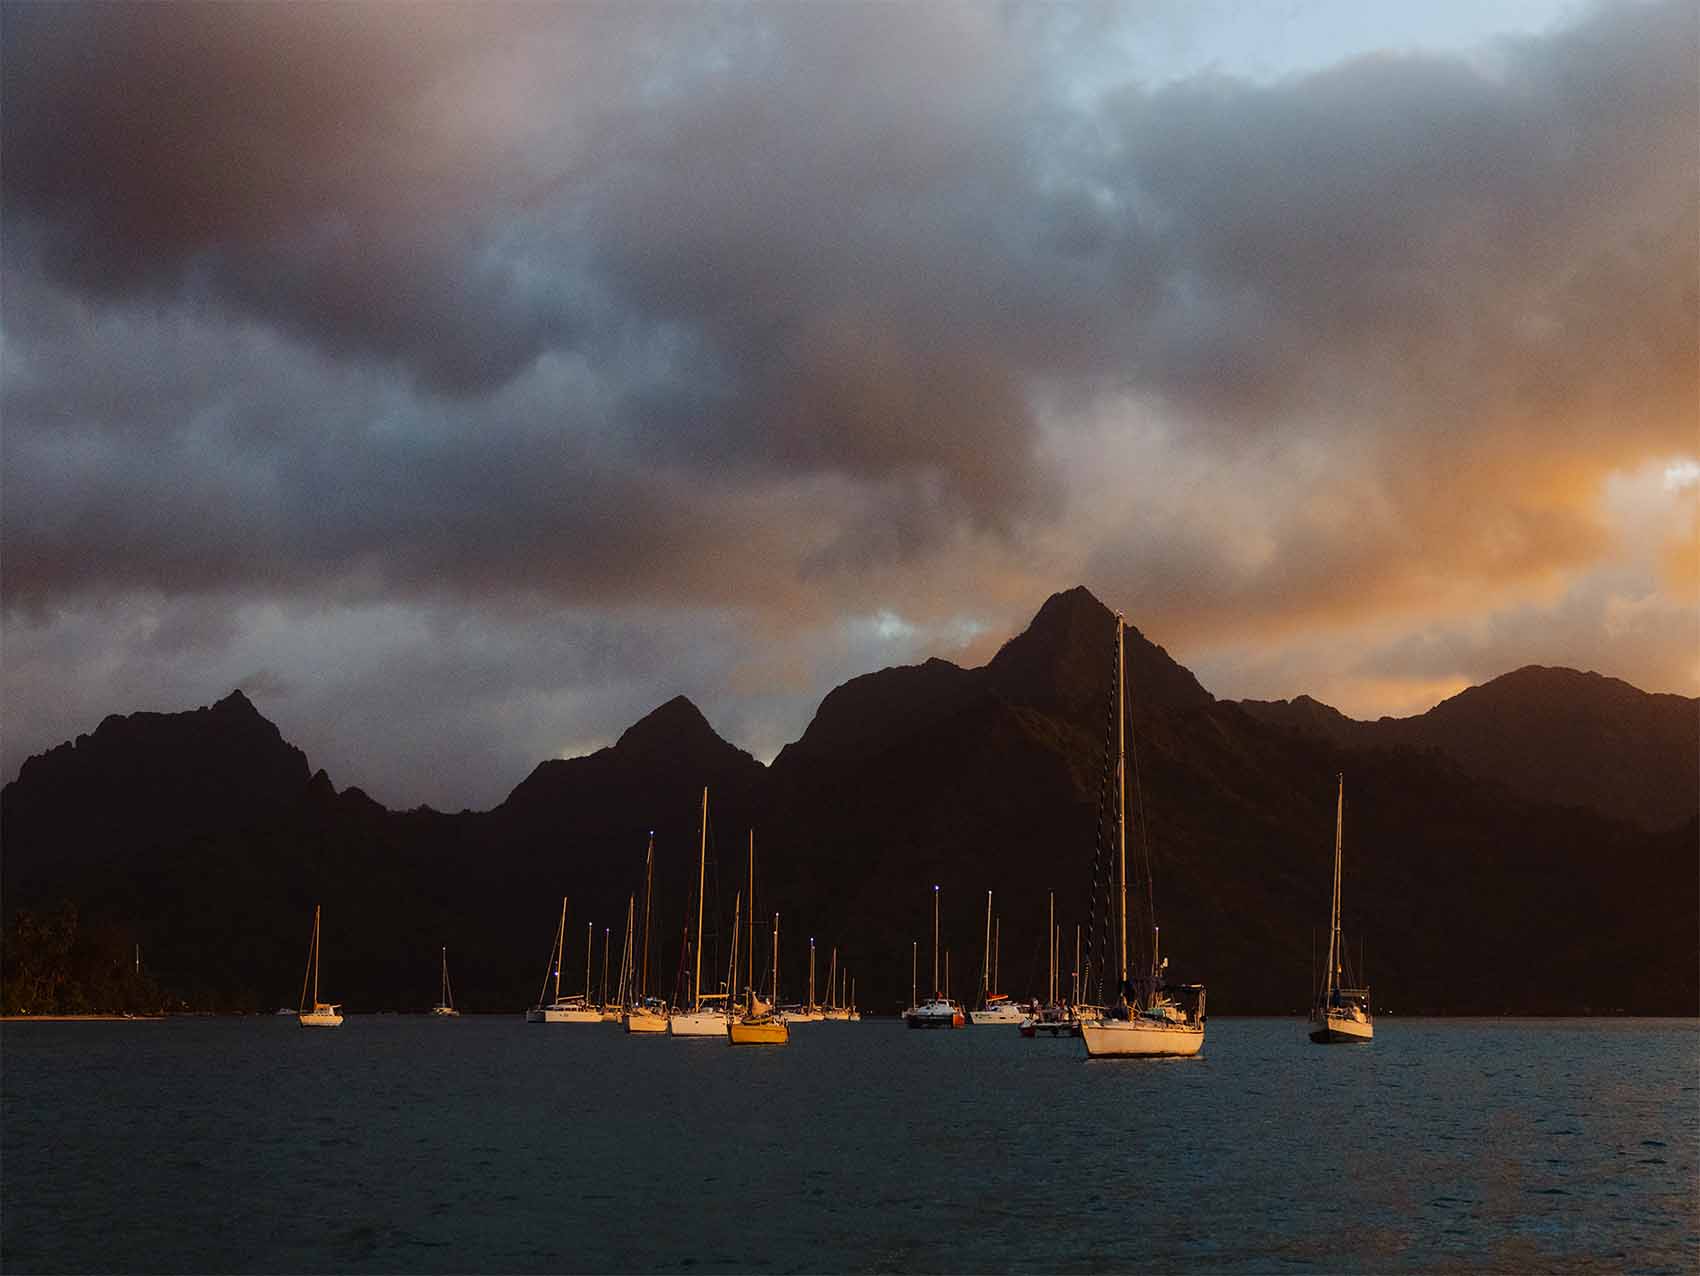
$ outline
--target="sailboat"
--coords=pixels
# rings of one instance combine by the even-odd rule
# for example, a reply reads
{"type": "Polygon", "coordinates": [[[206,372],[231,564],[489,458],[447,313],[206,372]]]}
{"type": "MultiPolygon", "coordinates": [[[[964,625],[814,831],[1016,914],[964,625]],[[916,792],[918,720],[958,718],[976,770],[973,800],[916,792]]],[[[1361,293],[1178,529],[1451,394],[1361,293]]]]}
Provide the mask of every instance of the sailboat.
{"type": "Polygon", "coordinates": [[[323,1003],[319,999],[320,931],[320,906],[316,905],[308,965],[304,978],[298,1020],[302,1027],[337,1027],[343,1024],[340,1004],[323,1003]],[[313,997],[311,1004],[307,1000],[307,984],[311,981],[313,997]]]}
{"type": "MultiPolygon", "coordinates": [[[[563,896],[560,919],[553,947],[552,961],[547,969],[537,1004],[525,1012],[526,1023],[594,1023],[600,1021],[601,1016],[588,1002],[588,997],[562,996],[560,992],[560,980],[564,954],[564,937],[568,898],[563,896]],[[543,999],[549,989],[551,973],[554,985],[554,998],[546,1004],[543,999]]],[[[587,964],[587,994],[588,990],[588,968],[587,964]]]]}
{"type": "Polygon", "coordinates": [[[452,992],[446,965],[446,945],[442,950],[441,983],[441,991],[439,1003],[433,1006],[431,1014],[438,1017],[458,1017],[460,1013],[453,1005],[452,992]]]}
{"type": "Polygon", "coordinates": [[[1048,968],[1046,997],[1042,1005],[1036,999],[1030,1011],[1020,1021],[1020,1033],[1024,1038],[1049,1037],[1075,1037],[1080,1035],[1080,1020],[1077,1012],[1078,990],[1074,992],[1075,1002],[1065,1004],[1059,996],[1059,965],[1058,961],[1059,931],[1055,919],[1054,891],[1048,895],[1048,968]]]}
{"type": "Polygon", "coordinates": [[[778,956],[779,914],[774,914],[772,944],[772,983],[770,991],[772,1002],[763,1002],[757,995],[754,980],[754,943],[753,920],[754,883],[753,866],[753,830],[750,841],[750,892],[752,904],[749,934],[749,978],[743,1012],[729,1020],[727,1032],[730,1044],[786,1044],[789,1040],[789,1027],[773,1010],[777,1001],[779,964],[778,956]]]}
{"type": "Polygon", "coordinates": [[[817,1003],[815,979],[816,945],[815,938],[811,937],[809,943],[810,965],[809,970],[808,1001],[801,1005],[789,1007],[779,1013],[788,1023],[822,1022],[827,1017],[825,1008],[817,1003]]]}
{"type": "Polygon", "coordinates": [[[702,943],[708,809],[708,788],[704,786],[702,798],[701,837],[699,852],[699,880],[693,997],[690,1009],[673,1011],[669,1023],[669,1033],[678,1037],[718,1038],[726,1035],[728,1019],[728,995],[725,991],[704,994],[701,987],[702,943]]]}
{"type": "Polygon", "coordinates": [[[916,995],[914,972],[914,951],[912,945],[912,1004],[903,1017],[909,1028],[948,1028],[965,1026],[966,1019],[960,1006],[948,998],[941,989],[939,977],[939,887],[936,883],[933,888],[934,916],[933,993],[928,1001],[920,1003],[916,995]]]}
{"type": "Polygon", "coordinates": [[[1342,987],[1342,978],[1346,961],[1341,926],[1342,841],[1343,823],[1343,773],[1339,778],[1334,858],[1329,951],[1325,976],[1310,1014],[1310,1041],[1320,1044],[1343,1043],[1369,1043],[1373,1038],[1373,1019],[1368,988],[1342,987]]]}
{"type": "Polygon", "coordinates": [[[1116,820],[1119,854],[1117,875],[1119,902],[1118,997],[1099,1020],[1081,1023],[1080,1032],[1088,1057],[1167,1057],[1196,1055],[1202,1047],[1204,1035],[1204,989],[1202,985],[1174,985],[1163,980],[1167,962],[1159,956],[1159,936],[1150,895],[1149,851],[1146,847],[1147,912],[1152,914],[1151,962],[1148,973],[1130,979],[1128,955],[1126,821],[1127,809],[1127,721],[1124,617],[1116,612],[1117,792],[1116,820]]]}
{"type": "Polygon", "coordinates": [[[631,1034],[665,1034],[668,1028],[668,1006],[663,999],[649,996],[647,988],[647,971],[650,946],[650,928],[652,895],[654,835],[651,831],[646,854],[645,903],[642,964],[640,969],[634,962],[633,970],[642,970],[636,986],[636,996],[627,1001],[623,1018],[624,1029],[631,1034]]]}
{"type": "Polygon", "coordinates": [[[1006,994],[993,991],[995,980],[995,970],[992,909],[993,893],[987,890],[986,930],[980,1001],[980,1006],[968,1015],[969,1022],[975,1026],[1002,1024],[1019,1026],[1023,1019],[1023,1012],[1006,994]]]}

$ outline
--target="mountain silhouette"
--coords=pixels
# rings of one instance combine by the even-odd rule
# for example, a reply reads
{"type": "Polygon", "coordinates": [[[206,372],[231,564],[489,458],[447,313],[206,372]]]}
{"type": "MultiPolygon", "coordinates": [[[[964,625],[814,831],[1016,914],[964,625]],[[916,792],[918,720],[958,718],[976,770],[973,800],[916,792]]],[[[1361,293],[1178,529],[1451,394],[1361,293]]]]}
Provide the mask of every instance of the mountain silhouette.
{"type": "Polygon", "coordinates": [[[1247,713],[1301,734],[1351,748],[1434,748],[1474,775],[1494,779],[1526,798],[1558,805],[1584,807],[1650,829],[1669,829],[1700,814],[1700,701],[1670,694],[1648,694],[1618,679],[1561,668],[1527,666],[1465,690],[1416,717],[1357,721],[1305,695],[1290,701],[1242,701],[1247,713]]]}
{"type": "MultiPolygon", "coordinates": [[[[687,964],[701,849],[706,849],[704,972],[723,978],[735,895],[744,918],[782,913],[784,993],[803,994],[811,935],[824,981],[826,952],[836,946],[866,1008],[886,1012],[909,999],[912,957],[929,983],[932,887],[939,884],[951,992],[969,998],[981,979],[987,890],[999,920],[998,982],[1017,996],[1043,988],[1046,914],[1054,893],[1066,959],[1117,947],[1101,876],[1113,862],[1102,816],[1113,787],[1113,614],[1083,588],[1056,594],[983,668],[937,660],[858,676],[827,694],[806,730],[767,767],[719,736],[689,699],[674,697],[592,755],[540,762],[493,811],[389,812],[356,789],[340,791],[238,693],[199,711],[109,718],[93,733],[30,760],[0,796],[6,914],[76,905],[88,962],[139,943],[159,982],[191,1005],[231,1009],[295,1003],[315,904],[323,904],[326,991],[355,1010],[429,1006],[443,944],[466,1007],[516,1012],[552,981],[552,942],[564,895],[569,913],[562,990],[597,989],[618,961],[628,903],[643,926],[646,852],[654,845],[647,940],[636,944],[650,991],[672,995],[687,964]]],[[[1381,1005],[1405,1012],[1700,1011],[1700,818],[1694,815],[1695,702],[1568,670],[1520,669],[1411,719],[1358,723],[1307,697],[1272,703],[1218,701],[1165,652],[1129,625],[1131,856],[1178,976],[1206,981],[1217,1012],[1294,1012],[1307,1004],[1314,933],[1328,923],[1336,775],[1346,775],[1344,922],[1381,1005]]]]}

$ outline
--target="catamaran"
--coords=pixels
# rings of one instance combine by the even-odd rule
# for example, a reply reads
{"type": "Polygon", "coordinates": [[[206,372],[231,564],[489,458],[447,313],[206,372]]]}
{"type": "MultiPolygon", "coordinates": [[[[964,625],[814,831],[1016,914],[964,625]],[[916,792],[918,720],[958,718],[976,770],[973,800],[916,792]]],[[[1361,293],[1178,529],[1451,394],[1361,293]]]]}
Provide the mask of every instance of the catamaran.
{"type": "Polygon", "coordinates": [[[320,930],[320,906],[316,905],[307,971],[304,977],[298,1020],[302,1027],[337,1027],[343,1024],[340,1004],[323,1003],[319,998],[320,930]],[[307,985],[310,978],[313,996],[310,1004],[307,999],[307,985]]]}
{"type": "Polygon", "coordinates": [[[677,1037],[718,1038],[726,1035],[728,1023],[728,995],[725,991],[704,994],[701,987],[702,943],[708,814],[708,788],[704,786],[702,798],[698,898],[694,977],[692,1003],[688,1009],[673,1011],[670,1017],[668,1031],[677,1037]]]}
{"type": "Polygon", "coordinates": [[[446,965],[446,945],[442,950],[441,979],[441,990],[439,1003],[432,1007],[432,1015],[438,1017],[458,1017],[460,1012],[454,1007],[451,988],[446,965]]]}
{"type": "Polygon", "coordinates": [[[1118,998],[1097,1021],[1080,1023],[1080,1032],[1088,1057],[1165,1057],[1197,1055],[1204,1041],[1204,986],[1166,983],[1164,975],[1167,963],[1159,954],[1160,933],[1155,923],[1148,842],[1142,817],[1141,834],[1152,940],[1149,972],[1131,978],[1128,954],[1126,822],[1127,812],[1127,708],[1124,617],[1116,613],[1117,770],[1116,775],[1119,915],[1118,998]]]}
{"type": "Polygon", "coordinates": [[[1320,1044],[1343,1043],[1368,1043],[1374,1038],[1369,988],[1342,987],[1346,956],[1341,927],[1342,844],[1343,820],[1343,773],[1339,778],[1334,858],[1329,951],[1325,975],[1310,1014],[1310,1041],[1320,1044]]]}
{"type": "Polygon", "coordinates": [[[918,1000],[915,975],[915,949],[912,944],[912,1004],[903,1017],[909,1028],[949,1028],[966,1026],[966,1019],[960,1006],[949,998],[941,987],[939,969],[939,887],[936,883],[933,888],[934,917],[933,972],[933,992],[929,1000],[923,1003],[918,1000]]]}

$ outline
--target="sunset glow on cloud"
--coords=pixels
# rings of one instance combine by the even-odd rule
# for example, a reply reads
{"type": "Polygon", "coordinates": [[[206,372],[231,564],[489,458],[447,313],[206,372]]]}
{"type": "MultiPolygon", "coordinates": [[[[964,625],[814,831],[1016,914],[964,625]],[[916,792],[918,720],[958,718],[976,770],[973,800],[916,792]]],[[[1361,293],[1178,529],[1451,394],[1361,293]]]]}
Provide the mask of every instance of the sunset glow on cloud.
{"type": "Polygon", "coordinates": [[[654,705],[686,693],[723,735],[765,759],[801,733],[821,696],[845,678],[896,662],[984,660],[1055,591],[1083,582],[1226,698],[1312,695],[1356,716],[1418,713],[1454,691],[1530,662],[1598,670],[1650,690],[1700,694],[1699,90],[1700,20],[1691,3],[1619,3],[1366,18],[1353,6],[1232,19],[1190,6],[117,5],[4,7],[4,292],[0,307],[5,769],[119,711],[192,708],[241,685],[312,761],[390,805],[491,806],[540,759],[605,743],[654,705]]]}

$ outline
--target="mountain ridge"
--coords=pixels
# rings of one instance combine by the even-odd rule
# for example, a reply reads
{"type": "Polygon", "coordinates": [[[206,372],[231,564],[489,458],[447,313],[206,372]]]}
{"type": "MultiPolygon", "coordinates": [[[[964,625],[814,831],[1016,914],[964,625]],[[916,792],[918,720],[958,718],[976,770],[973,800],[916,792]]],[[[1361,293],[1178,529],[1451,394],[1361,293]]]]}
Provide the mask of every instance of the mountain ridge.
{"type": "MultiPolygon", "coordinates": [[[[699,846],[707,849],[708,944],[719,943],[754,854],[757,912],[785,915],[787,982],[797,988],[811,933],[857,975],[863,1005],[883,1010],[908,993],[910,945],[930,928],[929,883],[942,883],[946,939],[972,937],[956,954],[957,993],[973,981],[988,889],[1002,923],[1006,991],[1033,992],[1048,891],[1087,949],[1104,943],[1105,906],[1092,904],[1092,850],[1112,772],[1105,745],[1114,648],[1113,614],[1083,589],[1056,594],[986,665],[965,670],[940,659],[859,676],[828,693],[807,730],[767,767],[721,737],[686,697],[668,699],[594,754],[539,762],[499,806],[483,812],[388,811],[352,786],[341,792],[243,698],[106,730],[101,748],[74,748],[0,791],[7,914],[77,903],[92,963],[139,942],[164,980],[193,1005],[256,1008],[295,995],[307,919],[320,902],[352,1007],[428,1005],[445,943],[467,1007],[512,1009],[537,993],[532,976],[568,896],[569,940],[615,954],[628,902],[641,906],[646,856],[654,848],[651,990],[667,994],[683,927],[693,924],[699,846]],[[221,777],[231,739],[254,751],[254,776],[221,777]],[[165,800],[144,791],[163,775],[165,800]]],[[[1131,782],[1140,788],[1138,839],[1149,847],[1165,951],[1209,984],[1216,1010],[1276,1012],[1303,1006],[1308,932],[1327,911],[1335,774],[1347,773],[1347,916],[1369,920],[1383,1002],[1404,1011],[1574,1011],[1597,1005],[1683,1013],[1700,1004],[1700,884],[1686,825],[1654,834],[1590,809],[1541,803],[1427,745],[1353,746],[1209,694],[1190,672],[1129,626],[1131,782]],[[1492,969],[1506,942],[1544,955],[1495,981],[1443,979],[1439,971],[1492,969]],[[1600,962],[1606,937],[1628,957],[1600,962]]],[[[1309,698],[1300,711],[1352,722],[1309,698]]]]}

